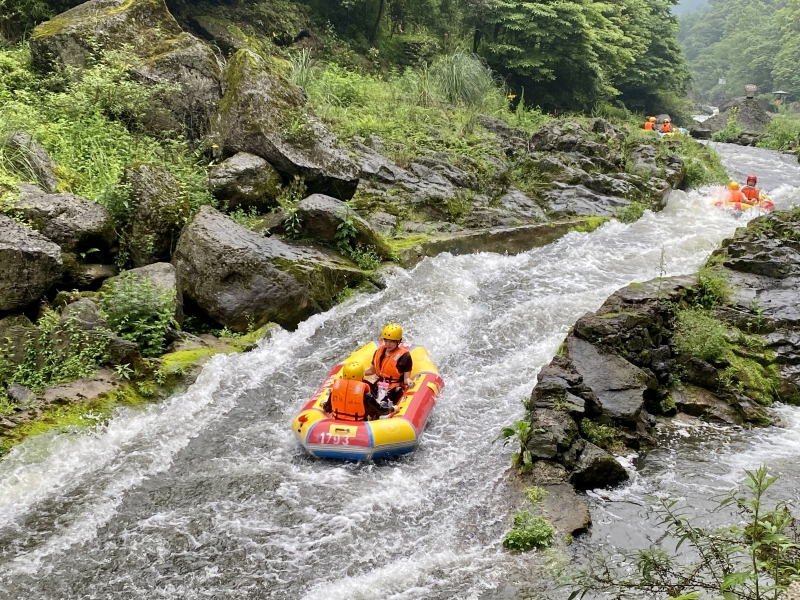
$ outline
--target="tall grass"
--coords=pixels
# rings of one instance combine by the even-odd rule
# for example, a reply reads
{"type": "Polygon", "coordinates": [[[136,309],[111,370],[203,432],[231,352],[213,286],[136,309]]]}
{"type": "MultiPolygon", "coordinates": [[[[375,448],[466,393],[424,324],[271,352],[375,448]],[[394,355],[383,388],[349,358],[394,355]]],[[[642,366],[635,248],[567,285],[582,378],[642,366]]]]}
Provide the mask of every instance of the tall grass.
{"type": "Polygon", "coordinates": [[[468,106],[481,108],[496,100],[501,91],[490,68],[481,58],[474,54],[463,50],[458,50],[453,53],[442,57],[435,61],[431,68],[431,75],[442,96],[450,103],[454,105],[462,104],[468,106]]]}
{"type": "Polygon", "coordinates": [[[290,65],[289,76],[289,81],[293,84],[306,89],[314,78],[318,69],[318,61],[312,57],[311,49],[307,48],[303,48],[290,56],[289,61],[290,65]]]}

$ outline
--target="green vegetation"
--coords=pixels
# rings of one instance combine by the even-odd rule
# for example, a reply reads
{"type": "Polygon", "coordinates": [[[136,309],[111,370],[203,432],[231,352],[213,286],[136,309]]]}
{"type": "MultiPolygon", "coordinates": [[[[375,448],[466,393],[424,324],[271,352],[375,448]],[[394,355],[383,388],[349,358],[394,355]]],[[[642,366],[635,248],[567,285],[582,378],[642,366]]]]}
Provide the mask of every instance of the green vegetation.
{"type": "Polygon", "coordinates": [[[665,533],[660,539],[668,541],[653,548],[625,553],[624,557],[606,552],[593,556],[589,566],[570,578],[571,600],[591,594],[604,593],[619,599],[638,600],[645,597],[668,597],[674,600],[685,600],[709,597],[744,600],[776,600],[791,582],[797,580],[800,567],[800,547],[795,520],[786,502],[769,503],[767,492],[777,479],[769,474],[765,466],[755,471],[745,471],[744,486],[730,491],[718,500],[718,512],[726,510],[731,524],[716,529],[696,522],[688,516],[689,510],[670,499],[661,499],[656,507],[665,533]],[[657,547],[675,542],[675,549],[657,547]]]}
{"type": "Polygon", "coordinates": [[[780,2],[769,0],[714,0],[698,12],[685,15],[681,20],[679,38],[691,67],[695,90],[702,99],[713,103],[725,97],[738,96],[743,94],[745,84],[756,84],[761,93],[766,93],[766,98],[773,103],[772,90],[784,90],[790,93],[790,100],[800,99],[800,79],[796,67],[800,60],[800,4],[795,0],[780,2]],[[720,85],[719,79],[726,81],[720,85]]]}
{"type": "Polygon", "coordinates": [[[797,145],[800,135],[800,116],[787,114],[781,114],[771,120],[767,127],[766,134],[759,139],[758,146],[764,148],[776,150],[786,150],[797,145]]]}
{"type": "Polygon", "coordinates": [[[534,516],[527,510],[520,510],[515,513],[513,527],[504,537],[502,541],[503,547],[513,552],[525,552],[535,548],[542,548],[550,545],[555,531],[553,527],[545,518],[534,516]]]}
{"type": "Polygon", "coordinates": [[[512,454],[512,466],[521,473],[530,470],[533,465],[532,456],[530,450],[526,446],[533,431],[530,422],[523,420],[519,420],[511,426],[507,426],[502,429],[500,434],[494,441],[502,440],[504,446],[510,443],[518,444],[518,450],[512,454]]]}
{"type": "Polygon", "coordinates": [[[678,351],[707,361],[716,361],[728,355],[729,351],[729,345],[727,341],[728,327],[715,318],[709,310],[694,307],[677,310],[675,316],[675,346],[678,351]]]}
{"type": "Polygon", "coordinates": [[[627,206],[617,211],[616,216],[618,220],[624,223],[631,223],[637,221],[643,214],[645,210],[645,206],[639,201],[633,201],[627,206]]]}
{"type": "Polygon", "coordinates": [[[613,451],[619,449],[624,449],[624,445],[619,442],[617,430],[611,426],[596,423],[587,418],[583,418],[579,424],[580,430],[584,437],[592,443],[602,448],[613,451]]]}
{"type": "MultiPolygon", "coordinates": [[[[126,166],[133,163],[148,163],[163,166],[178,182],[182,196],[176,206],[186,207],[179,217],[182,225],[204,204],[212,204],[213,200],[206,187],[205,172],[198,155],[185,140],[168,132],[160,132],[159,140],[147,133],[159,118],[163,99],[176,91],[172,86],[147,87],[135,82],[130,76],[133,60],[125,49],[105,52],[96,63],[83,72],[68,69],[56,75],[40,76],[33,73],[29,49],[25,44],[0,50],[0,138],[18,130],[28,131],[42,145],[59,166],[57,174],[61,181],[60,188],[106,205],[119,228],[128,224],[135,210],[121,179],[126,166]]],[[[31,170],[5,153],[0,153],[0,195],[16,191],[16,182],[39,183],[31,170]]]]}
{"type": "Polygon", "coordinates": [[[744,132],[738,121],[738,107],[734,107],[730,109],[728,119],[724,128],[714,133],[712,137],[712,141],[723,142],[734,142],[744,132]]]}
{"type": "Polygon", "coordinates": [[[129,272],[121,275],[116,279],[108,283],[100,295],[101,308],[112,330],[122,338],[135,342],[143,356],[152,357],[160,355],[164,351],[165,337],[169,328],[176,325],[173,314],[175,305],[175,292],[169,293],[151,282],[149,278],[140,278],[129,272]]]}
{"type": "Polygon", "coordinates": [[[0,414],[8,414],[12,409],[5,392],[6,386],[15,383],[22,385],[36,392],[49,386],[84,377],[93,377],[98,365],[105,361],[108,340],[102,331],[87,332],[80,328],[76,318],[62,320],[59,314],[48,309],[37,322],[38,331],[29,335],[25,340],[22,361],[14,360],[15,351],[10,339],[0,342],[0,414]]]}

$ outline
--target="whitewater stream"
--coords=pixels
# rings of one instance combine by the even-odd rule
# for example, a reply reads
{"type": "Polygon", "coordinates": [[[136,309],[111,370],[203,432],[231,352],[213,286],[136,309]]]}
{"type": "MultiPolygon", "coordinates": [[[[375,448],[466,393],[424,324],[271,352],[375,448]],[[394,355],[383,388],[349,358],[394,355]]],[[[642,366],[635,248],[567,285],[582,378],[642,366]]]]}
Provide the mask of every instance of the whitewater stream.
{"type": "MultiPolygon", "coordinates": [[[[571,325],[585,312],[597,309],[613,291],[631,282],[696,271],[715,247],[745,221],[713,209],[706,192],[675,195],[661,213],[647,213],[633,225],[611,222],[592,233],[572,233],[553,245],[514,256],[487,254],[427,259],[410,272],[397,271],[380,294],[359,296],[301,324],[295,332],[280,331],[248,354],[214,357],[189,391],[145,410],[123,410],[97,431],[49,433],[27,440],[0,463],[0,599],[154,599],[159,598],[361,600],[566,598],[546,578],[549,561],[566,560],[595,543],[640,544],[655,536],[647,496],[656,492],[701,498],[708,489],[727,489],[740,478],[742,469],[766,462],[783,472],[791,490],[800,487],[800,409],[781,408],[789,427],[753,431],[673,428],[662,431],[663,447],[629,463],[638,469],[628,486],[589,496],[595,523],[592,536],[565,551],[514,556],[500,547],[520,498],[508,469],[511,449],[493,441],[502,427],[520,418],[539,369],[551,359],[571,325]],[[334,363],[377,335],[387,320],[403,323],[406,340],[426,346],[447,382],[415,454],[377,465],[319,461],[307,457],[290,430],[291,420],[334,363]]],[[[795,159],[760,150],[718,145],[731,174],[755,172],[779,209],[800,203],[800,169],[795,159]]]]}

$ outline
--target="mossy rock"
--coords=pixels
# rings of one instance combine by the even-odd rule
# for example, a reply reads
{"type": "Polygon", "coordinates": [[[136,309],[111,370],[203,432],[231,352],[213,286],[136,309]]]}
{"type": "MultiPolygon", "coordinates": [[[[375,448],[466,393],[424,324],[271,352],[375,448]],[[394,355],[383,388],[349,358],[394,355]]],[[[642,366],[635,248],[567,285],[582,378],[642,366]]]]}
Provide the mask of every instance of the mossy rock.
{"type": "Polygon", "coordinates": [[[309,193],[321,193],[340,199],[348,199],[354,195],[358,182],[358,169],[346,153],[339,147],[337,139],[313,114],[307,106],[303,92],[274,71],[263,58],[249,50],[240,50],[230,60],[224,72],[226,92],[220,103],[219,110],[212,128],[212,136],[224,156],[245,152],[259,156],[275,167],[286,180],[296,176],[303,178],[309,193]]]}

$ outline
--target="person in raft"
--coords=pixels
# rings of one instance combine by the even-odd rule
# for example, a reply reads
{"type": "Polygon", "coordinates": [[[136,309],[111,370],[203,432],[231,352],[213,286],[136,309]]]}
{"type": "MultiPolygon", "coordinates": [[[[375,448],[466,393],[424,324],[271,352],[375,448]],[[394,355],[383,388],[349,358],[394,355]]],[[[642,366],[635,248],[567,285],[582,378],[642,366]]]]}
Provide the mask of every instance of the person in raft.
{"type": "Polygon", "coordinates": [[[732,181],[729,184],[728,189],[722,199],[716,202],[714,206],[723,206],[724,203],[748,203],[747,199],[741,191],[740,191],[738,182],[732,181]]]}
{"type": "Polygon", "coordinates": [[[757,185],[757,179],[756,175],[749,175],[746,181],[746,185],[741,190],[742,194],[747,198],[749,203],[754,204],[758,203],[760,199],[760,191],[757,185]]]}
{"type": "Polygon", "coordinates": [[[390,386],[387,395],[392,404],[397,404],[407,389],[413,385],[410,376],[413,364],[412,359],[407,346],[402,344],[403,329],[399,324],[389,323],[382,329],[380,345],[373,355],[372,365],[365,370],[365,376],[377,375],[377,381],[372,387],[373,394],[377,394],[377,382],[387,382],[390,386]]]}
{"type": "Polygon", "coordinates": [[[649,131],[655,131],[656,127],[656,118],[654,117],[649,117],[648,119],[643,126],[644,130],[649,131]]]}
{"type": "Polygon", "coordinates": [[[330,396],[323,403],[321,407],[325,413],[338,420],[361,421],[378,419],[382,415],[390,413],[392,409],[382,409],[371,390],[368,382],[364,381],[365,368],[360,362],[351,362],[342,367],[342,377],[334,382],[330,396]]]}
{"type": "Polygon", "coordinates": [[[671,133],[673,130],[671,122],[671,120],[669,117],[665,118],[660,129],[661,133],[671,133]]]}

